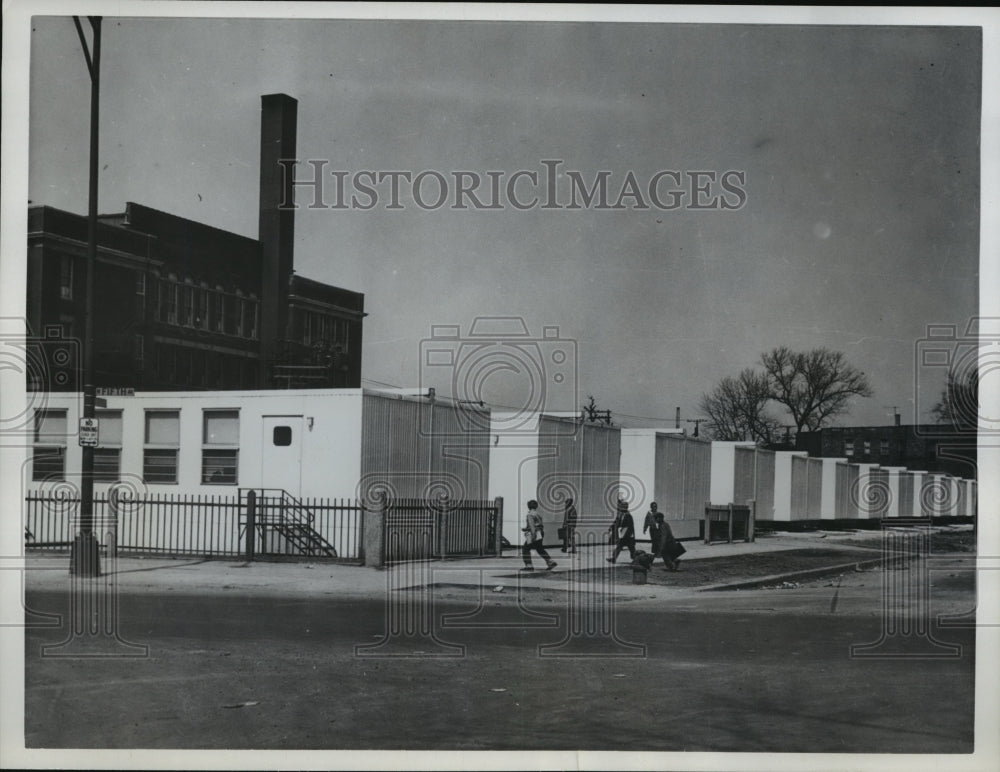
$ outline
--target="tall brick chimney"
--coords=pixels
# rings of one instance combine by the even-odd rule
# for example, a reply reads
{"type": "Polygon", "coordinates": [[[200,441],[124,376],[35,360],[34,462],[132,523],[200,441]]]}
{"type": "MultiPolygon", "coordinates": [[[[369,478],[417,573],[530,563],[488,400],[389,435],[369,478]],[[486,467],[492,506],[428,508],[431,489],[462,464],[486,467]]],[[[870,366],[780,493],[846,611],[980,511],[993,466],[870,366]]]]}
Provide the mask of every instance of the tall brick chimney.
{"type": "Polygon", "coordinates": [[[258,237],[262,251],[262,278],[260,331],[262,360],[260,386],[266,388],[271,386],[270,372],[280,341],[286,337],[288,287],[293,268],[294,232],[293,188],[294,166],[287,164],[288,174],[278,161],[296,158],[297,100],[284,94],[270,94],[261,97],[261,139],[258,237]]]}

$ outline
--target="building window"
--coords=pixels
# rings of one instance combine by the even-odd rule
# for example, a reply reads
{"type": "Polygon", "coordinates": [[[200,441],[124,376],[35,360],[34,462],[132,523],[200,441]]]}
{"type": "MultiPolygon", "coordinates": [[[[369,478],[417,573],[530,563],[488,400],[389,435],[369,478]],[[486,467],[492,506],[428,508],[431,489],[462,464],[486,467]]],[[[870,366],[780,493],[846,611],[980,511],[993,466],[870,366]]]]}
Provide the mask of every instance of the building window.
{"type": "Polygon", "coordinates": [[[136,306],[137,314],[141,319],[145,313],[146,280],[146,275],[143,273],[136,273],[136,286],[135,290],[136,298],[136,306]]]}
{"type": "Polygon", "coordinates": [[[251,339],[257,339],[257,312],[258,304],[255,295],[251,294],[250,299],[244,303],[244,315],[243,328],[244,336],[251,339]]]}
{"type": "Polygon", "coordinates": [[[888,456],[890,452],[890,444],[888,440],[880,440],[880,454],[883,456],[888,456]]]}
{"type": "Polygon", "coordinates": [[[291,426],[274,426],[272,440],[274,446],[283,447],[291,446],[292,442],[293,434],[291,426]]]}
{"type": "Polygon", "coordinates": [[[32,481],[65,480],[65,465],[67,426],[67,412],[63,410],[51,410],[41,409],[35,411],[34,441],[32,463],[32,481]]]}
{"type": "Polygon", "coordinates": [[[178,479],[179,433],[179,410],[147,410],[145,414],[145,439],[143,465],[143,477],[145,482],[151,484],[176,484],[178,479]]]}
{"type": "Polygon", "coordinates": [[[195,327],[199,329],[205,330],[209,329],[209,306],[208,291],[204,286],[196,290],[196,314],[194,322],[195,327]]]}
{"type": "Polygon", "coordinates": [[[156,280],[156,306],[154,310],[154,316],[157,321],[162,322],[167,322],[167,318],[168,296],[171,285],[165,280],[160,278],[156,280]]]}
{"type": "Polygon", "coordinates": [[[175,325],[178,324],[178,311],[180,288],[178,284],[172,279],[166,286],[166,323],[175,325]]]}
{"type": "Polygon", "coordinates": [[[94,451],[94,482],[115,482],[119,480],[120,474],[120,462],[122,439],[122,410],[98,410],[95,414],[98,419],[99,432],[98,439],[98,446],[94,451]]]}
{"type": "Polygon", "coordinates": [[[73,257],[70,255],[60,255],[60,298],[64,300],[73,300],[74,266],[73,257]]]}
{"type": "Polygon", "coordinates": [[[193,327],[195,323],[195,288],[189,284],[185,284],[182,290],[182,294],[183,300],[181,316],[181,325],[188,327],[193,327]]]}
{"type": "Polygon", "coordinates": [[[863,445],[864,449],[864,456],[867,457],[871,455],[871,442],[866,440],[863,445]]]}
{"type": "Polygon", "coordinates": [[[849,438],[844,440],[844,456],[849,457],[853,457],[854,453],[854,440],[849,438]]]}
{"type": "Polygon", "coordinates": [[[209,291],[209,329],[214,332],[223,332],[223,295],[217,291],[209,291]]]}
{"type": "Polygon", "coordinates": [[[239,410],[205,410],[203,416],[202,480],[202,484],[215,484],[236,485],[238,480],[239,410]]]}
{"type": "Polygon", "coordinates": [[[225,317],[224,332],[229,335],[237,336],[241,335],[242,308],[243,302],[241,298],[233,296],[227,296],[225,299],[225,317]]]}
{"type": "Polygon", "coordinates": [[[144,359],[144,338],[142,334],[136,334],[134,337],[134,355],[136,367],[139,371],[143,369],[144,359]]]}

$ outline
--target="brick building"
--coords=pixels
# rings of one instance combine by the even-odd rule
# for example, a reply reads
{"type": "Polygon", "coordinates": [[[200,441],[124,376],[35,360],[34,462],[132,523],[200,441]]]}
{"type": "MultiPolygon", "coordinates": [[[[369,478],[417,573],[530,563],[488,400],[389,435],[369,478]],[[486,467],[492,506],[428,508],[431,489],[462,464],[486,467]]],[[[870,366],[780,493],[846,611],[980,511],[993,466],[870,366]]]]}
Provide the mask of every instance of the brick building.
{"type": "MultiPolygon", "coordinates": [[[[256,240],[131,202],[123,212],[99,217],[94,313],[95,383],[101,389],[128,388],[147,391],[279,388],[359,388],[364,294],[299,277],[293,270],[294,210],[280,205],[292,199],[292,176],[284,174],[279,160],[295,158],[296,100],[281,94],[262,96],[259,236],[256,240]]],[[[28,220],[27,308],[29,329],[36,337],[51,340],[38,348],[46,361],[29,370],[29,390],[79,390],[78,371],[84,326],[88,218],[46,206],[30,206],[28,220]],[[60,337],[71,345],[56,345],[60,337]]]]}
{"type": "Polygon", "coordinates": [[[921,424],[866,427],[828,427],[812,432],[800,432],[796,438],[796,450],[805,451],[812,457],[844,458],[853,463],[877,464],[883,467],[905,467],[909,469],[945,473],[976,480],[976,433],[954,431],[948,426],[937,424],[921,424]]]}

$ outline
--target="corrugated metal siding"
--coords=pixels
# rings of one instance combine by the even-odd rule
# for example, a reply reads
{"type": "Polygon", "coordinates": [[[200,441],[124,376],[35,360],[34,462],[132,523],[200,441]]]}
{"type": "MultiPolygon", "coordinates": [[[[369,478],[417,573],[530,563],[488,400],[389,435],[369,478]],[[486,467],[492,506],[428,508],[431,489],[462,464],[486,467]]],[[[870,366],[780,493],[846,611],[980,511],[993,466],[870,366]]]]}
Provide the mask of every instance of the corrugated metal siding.
{"type": "Polygon", "coordinates": [[[686,448],[683,438],[669,435],[657,435],[655,442],[655,469],[654,500],[658,503],[658,507],[668,521],[683,519],[685,507],[685,462],[686,448]]]}
{"type": "Polygon", "coordinates": [[[697,535],[697,524],[703,519],[705,504],[710,499],[711,443],[688,438],[685,442],[685,498],[683,514],[683,520],[694,524],[694,531],[687,527],[682,531],[675,529],[675,535],[679,537],[697,535]]]}
{"type": "Polygon", "coordinates": [[[818,519],[821,517],[822,503],[822,460],[818,458],[810,458],[806,460],[807,468],[807,508],[805,514],[805,519],[818,519]]]}
{"type": "Polygon", "coordinates": [[[869,479],[869,493],[868,500],[870,517],[880,519],[886,517],[888,512],[890,499],[892,495],[889,479],[889,472],[884,469],[875,469],[870,472],[869,479]]]}
{"type": "MultiPolygon", "coordinates": [[[[565,498],[572,495],[578,512],[578,541],[584,543],[610,524],[614,516],[613,506],[618,496],[620,481],[621,434],[619,428],[577,423],[573,420],[542,416],[539,425],[539,446],[537,499],[545,528],[545,543],[555,543],[557,531],[562,522],[565,498]]],[[[626,484],[622,492],[626,498],[634,498],[626,484]]]]}
{"type": "Polygon", "coordinates": [[[921,515],[925,517],[936,517],[953,516],[958,514],[957,503],[957,489],[954,483],[954,478],[950,478],[943,475],[927,475],[924,479],[920,497],[921,515]]]}
{"type": "MultiPolygon", "coordinates": [[[[633,501],[638,498],[637,491],[633,490],[631,485],[620,486],[620,464],[621,444],[620,429],[591,425],[584,425],[583,430],[584,451],[583,466],[581,521],[579,529],[581,536],[598,540],[603,537],[604,529],[614,518],[614,506],[620,493],[626,500],[633,501]]],[[[638,514],[633,511],[633,518],[638,514]]]]}
{"type": "Polygon", "coordinates": [[[761,519],[774,519],[775,472],[776,457],[773,451],[757,450],[755,475],[756,481],[756,516],[761,519]]]}
{"type": "Polygon", "coordinates": [[[450,405],[366,394],[363,398],[361,451],[362,497],[376,484],[396,498],[436,498],[445,494],[453,500],[471,499],[482,500],[487,497],[490,430],[485,422],[479,425],[459,418],[459,408],[450,405]]]}
{"type": "Polygon", "coordinates": [[[900,516],[905,517],[910,517],[914,515],[914,481],[915,475],[909,472],[899,472],[899,487],[897,492],[899,497],[899,502],[898,511],[900,516]]]}
{"type": "Polygon", "coordinates": [[[857,465],[848,463],[847,468],[847,474],[846,474],[848,494],[846,498],[843,517],[849,519],[856,519],[859,517],[858,504],[858,487],[860,475],[860,469],[857,465]]]}
{"type": "Polygon", "coordinates": [[[836,482],[835,505],[835,515],[838,519],[855,517],[856,515],[851,504],[851,478],[850,474],[851,466],[846,463],[837,463],[835,471],[836,482]]]}
{"type": "MultiPolygon", "coordinates": [[[[561,525],[566,499],[573,498],[579,516],[583,516],[583,495],[581,474],[584,444],[582,438],[582,426],[569,427],[565,421],[543,415],[539,420],[539,439],[537,469],[537,488],[535,496],[539,503],[539,511],[546,531],[546,542],[553,542],[557,536],[556,529],[561,525]]],[[[524,519],[526,502],[517,502],[519,521],[524,519]]]]}
{"type": "Polygon", "coordinates": [[[965,481],[957,478],[953,480],[956,491],[956,505],[951,514],[954,516],[965,516],[967,505],[967,489],[965,481]]]}
{"type": "MultiPolygon", "coordinates": [[[[676,537],[683,538],[699,535],[699,521],[704,517],[704,507],[710,496],[711,443],[679,435],[661,435],[656,436],[655,449],[655,479],[653,497],[676,537]]],[[[641,531],[642,524],[637,522],[637,531],[641,531]]]]}
{"type": "Polygon", "coordinates": [[[791,497],[790,520],[797,520],[807,519],[807,515],[809,504],[809,471],[808,460],[804,457],[794,455],[791,459],[791,497]]]}
{"type": "Polygon", "coordinates": [[[430,433],[431,437],[432,469],[435,475],[443,474],[445,480],[461,480],[464,491],[463,499],[470,500],[486,500],[488,495],[490,433],[487,419],[471,420],[466,407],[437,403],[432,406],[421,406],[430,411],[433,424],[430,433]]]}
{"type": "Polygon", "coordinates": [[[736,447],[734,463],[734,488],[733,503],[743,505],[748,500],[754,498],[756,463],[756,449],[752,447],[736,447]]]}

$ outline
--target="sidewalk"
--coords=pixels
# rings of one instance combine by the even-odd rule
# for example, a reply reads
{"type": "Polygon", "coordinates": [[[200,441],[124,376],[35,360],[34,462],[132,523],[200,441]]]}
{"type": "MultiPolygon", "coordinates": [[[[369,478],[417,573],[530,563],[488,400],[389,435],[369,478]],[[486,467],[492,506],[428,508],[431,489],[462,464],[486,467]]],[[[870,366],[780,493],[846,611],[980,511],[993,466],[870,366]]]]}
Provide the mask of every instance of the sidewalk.
{"type": "MultiPolygon", "coordinates": [[[[237,558],[228,559],[125,557],[102,561],[103,576],[93,581],[125,593],[172,592],[179,594],[221,594],[272,597],[363,598],[384,597],[388,591],[430,586],[496,587],[566,591],[569,580],[583,581],[583,572],[612,567],[603,560],[611,551],[606,546],[588,546],[575,555],[560,552],[558,547],[548,550],[558,565],[552,573],[544,570],[538,556],[534,555],[535,572],[521,572],[520,550],[509,549],[499,558],[453,559],[401,564],[383,569],[303,560],[299,562],[245,562],[237,558]]],[[[728,561],[703,563],[707,560],[754,554],[769,555],[769,564],[782,565],[780,553],[808,549],[823,549],[822,570],[857,562],[857,554],[870,555],[870,564],[876,564],[881,555],[881,535],[879,531],[782,533],[763,536],[753,543],[713,544],[685,540],[686,553],[681,561],[681,572],[706,566],[725,567],[728,561]]],[[[25,586],[33,590],[70,589],[69,555],[28,555],[25,586]]],[[[614,592],[623,598],[675,593],[681,588],[669,586],[670,578],[680,576],[653,567],[665,577],[647,585],[633,585],[627,552],[614,567],[614,592]]],[[[709,580],[697,586],[685,585],[686,592],[761,584],[763,577],[759,575],[729,578],[723,587],[709,580]]],[[[778,582],[786,575],[779,571],[765,579],[778,582]]]]}

